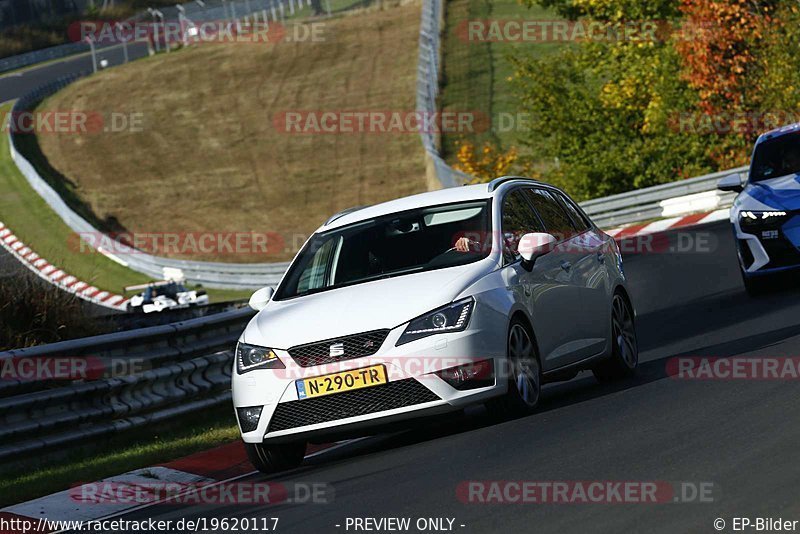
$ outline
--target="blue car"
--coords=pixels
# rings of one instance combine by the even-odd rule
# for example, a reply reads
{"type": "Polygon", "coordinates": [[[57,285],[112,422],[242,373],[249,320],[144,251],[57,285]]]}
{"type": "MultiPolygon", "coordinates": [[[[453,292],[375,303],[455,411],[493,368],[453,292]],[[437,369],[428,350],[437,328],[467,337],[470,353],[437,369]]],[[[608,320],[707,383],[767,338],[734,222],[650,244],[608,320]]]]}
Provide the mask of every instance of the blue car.
{"type": "Polygon", "coordinates": [[[722,190],[739,192],[731,209],[730,219],[734,229],[741,272],[746,289],[752,295],[761,292],[769,283],[769,275],[778,272],[800,268],[800,123],[763,133],[757,140],[752,155],[748,179],[743,184],[738,174],[732,174],[721,180],[717,187],[722,190]]]}

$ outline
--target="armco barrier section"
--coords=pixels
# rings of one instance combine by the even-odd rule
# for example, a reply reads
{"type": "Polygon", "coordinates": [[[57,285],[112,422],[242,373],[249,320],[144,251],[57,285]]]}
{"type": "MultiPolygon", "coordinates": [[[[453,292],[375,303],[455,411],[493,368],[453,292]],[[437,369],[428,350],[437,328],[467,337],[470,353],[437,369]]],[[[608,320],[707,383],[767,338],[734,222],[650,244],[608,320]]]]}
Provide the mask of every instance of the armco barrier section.
{"type": "Polygon", "coordinates": [[[256,312],[249,309],[240,309],[183,322],[62,342],[0,353],[0,368],[4,370],[0,382],[0,462],[7,462],[134,428],[196,412],[230,401],[230,377],[232,370],[234,345],[245,325],[256,312]],[[64,380],[45,371],[33,371],[34,376],[29,376],[30,369],[56,369],[57,362],[75,364],[90,376],[69,376],[75,380],[64,380]]]}
{"type": "Polygon", "coordinates": [[[46,61],[58,59],[83,52],[89,51],[91,47],[86,43],[81,42],[79,43],[70,43],[33,51],[1,59],[0,60],[0,73],[3,73],[46,61]]]}
{"type": "Polygon", "coordinates": [[[737,168],[624,193],[582,202],[581,206],[597,225],[603,228],[611,228],[626,224],[695,212],[710,211],[731,206],[737,193],[717,191],[716,187],[720,179],[731,174],[739,174],[742,180],[747,179],[748,167],[737,168]]]}

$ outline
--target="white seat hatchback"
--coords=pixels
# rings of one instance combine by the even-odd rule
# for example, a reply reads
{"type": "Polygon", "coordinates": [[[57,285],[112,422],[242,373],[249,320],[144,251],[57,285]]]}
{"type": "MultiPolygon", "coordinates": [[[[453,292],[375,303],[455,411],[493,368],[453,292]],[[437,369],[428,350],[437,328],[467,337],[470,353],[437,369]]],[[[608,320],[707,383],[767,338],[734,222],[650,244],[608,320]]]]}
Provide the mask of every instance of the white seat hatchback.
{"type": "Polygon", "coordinates": [[[633,309],[628,293],[620,251],[614,240],[597,228],[575,202],[556,187],[526,179],[506,177],[484,184],[425,193],[334,215],[313,234],[293,261],[275,290],[266,287],[254,293],[250,305],[259,310],[237,343],[232,383],[234,403],[242,437],[254,466],[266,472],[290,468],[302,462],[306,443],[374,433],[388,425],[407,424],[409,419],[464,409],[467,405],[482,403],[496,416],[528,413],[536,408],[544,381],[569,379],[582,369],[591,369],[601,381],[633,375],[639,363],[633,309]]]}

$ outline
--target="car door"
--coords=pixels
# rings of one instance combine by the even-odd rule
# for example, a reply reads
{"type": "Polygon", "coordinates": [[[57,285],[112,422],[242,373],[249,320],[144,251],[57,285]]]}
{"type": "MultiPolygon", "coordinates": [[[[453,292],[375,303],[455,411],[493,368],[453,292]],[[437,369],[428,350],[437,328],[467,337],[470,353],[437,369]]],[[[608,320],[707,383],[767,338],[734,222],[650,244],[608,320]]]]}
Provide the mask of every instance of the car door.
{"type": "Polygon", "coordinates": [[[594,342],[595,353],[605,349],[605,341],[609,335],[611,307],[611,283],[609,265],[614,260],[608,237],[600,233],[571,199],[560,193],[553,191],[565,208],[578,230],[578,234],[574,239],[580,250],[584,251],[582,265],[576,279],[580,285],[585,314],[586,333],[594,342]]]}
{"type": "Polygon", "coordinates": [[[595,253],[586,248],[585,235],[572,219],[555,192],[545,188],[525,188],[526,197],[544,224],[547,232],[556,236],[558,243],[554,254],[559,266],[564,272],[564,276],[575,289],[575,297],[568,303],[563,304],[567,308],[559,311],[571,326],[568,339],[562,346],[556,358],[561,362],[572,363],[589,357],[603,350],[605,338],[598,338],[595,331],[590,328],[595,322],[592,316],[597,310],[587,308],[587,289],[598,275],[599,262],[595,253]]]}
{"type": "Polygon", "coordinates": [[[516,300],[523,303],[531,315],[543,370],[555,369],[571,361],[574,320],[574,315],[579,308],[579,293],[569,268],[564,268],[569,258],[558,246],[551,252],[537,259],[531,272],[523,268],[517,250],[518,241],[525,233],[546,231],[545,226],[525,197],[524,191],[518,187],[505,195],[502,206],[502,221],[503,259],[505,267],[509,272],[504,273],[516,300]]]}

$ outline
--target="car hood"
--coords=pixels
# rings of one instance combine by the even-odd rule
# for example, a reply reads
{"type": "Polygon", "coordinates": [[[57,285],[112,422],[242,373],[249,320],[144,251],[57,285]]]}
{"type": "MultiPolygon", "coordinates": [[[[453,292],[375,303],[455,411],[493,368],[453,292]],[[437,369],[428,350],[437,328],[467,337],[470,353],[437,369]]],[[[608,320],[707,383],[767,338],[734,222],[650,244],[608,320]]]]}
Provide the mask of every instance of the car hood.
{"type": "Polygon", "coordinates": [[[302,344],[379,329],[394,328],[418,316],[451,302],[483,275],[496,267],[496,263],[488,258],[471,264],[378,280],[281,301],[272,301],[255,316],[244,332],[243,341],[247,343],[283,349],[302,344]]]}
{"type": "Polygon", "coordinates": [[[739,203],[741,209],[768,209],[791,210],[800,209],[800,175],[794,174],[750,184],[746,187],[744,196],[739,203]]]}

